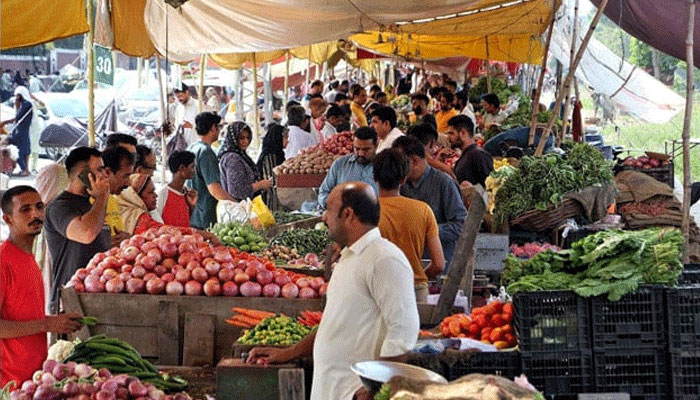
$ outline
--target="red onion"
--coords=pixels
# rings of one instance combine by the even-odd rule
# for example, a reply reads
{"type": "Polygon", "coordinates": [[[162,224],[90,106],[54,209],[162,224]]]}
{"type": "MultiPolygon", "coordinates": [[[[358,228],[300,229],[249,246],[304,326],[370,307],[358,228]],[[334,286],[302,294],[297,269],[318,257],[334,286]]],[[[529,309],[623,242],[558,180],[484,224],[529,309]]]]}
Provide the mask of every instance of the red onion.
{"type": "Polygon", "coordinates": [[[218,273],[218,277],[221,282],[224,283],[233,280],[234,274],[233,270],[222,268],[218,273]]]}
{"type": "Polygon", "coordinates": [[[161,279],[157,277],[154,277],[154,278],[146,282],[146,289],[149,294],[160,294],[164,292],[165,290],[165,282],[161,279]]]}
{"type": "Polygon", "coordinates": [[[312,278],[310,282],[310,287],[315,290],[318,291],[318,290],[325,282],[323,278],[321,277],[314,277],[316,278],[312,278]]]}
{"type": "Polygon", "coordinates": [[[215,261],[210,261],[204,265],[204,267],[209,276],[217,276],[218,273],[220,269],[220,265],[219,262],[215,261]]]}
{"type": "Polygon", "coordinates": [[[202,293],[202,284],[199,282],[192,280],[185,284],[185,293],[188,295],[194,296],[201,295],[202,293]]]}
{"type": "Polygon", "coordinates": [[[198,267],[193,269],[191,274],[193,279],[201,283],[205,283],[209,276],[207,272],[204,268],[198,267]]]}
{"type": "Polygon", "coordinates": [[[304,262],[311,265],[318,265],[319,260],[317,255],[313,253],[308,253],[304,258],[304,262]]]}
{"type": "Polygon", "coordinates": [[[177,265],[178,265],[175,259],[173,258],[166,258],[162,260],[161,265],[168,269],[171,269],[177,265]]]}
{"type": "Polygon", "coordinates": [[[171,282],[175,280],[175,274],[170,272],[166,273],[164,273],[160,278],[166,282],[171,282]]]}
{"type": "Polygon", "coordinates": [[[140,382],[136,381],[135,382],[131,382],[128,386],[129,393],[135,398],[140,397],[144,397],[148,395],[148,391],[147,387],[140,382]]]}
{"type": "Polygon", "coordinates": [[[259,283],[249,281],[243,283],[240,287],[240,293],[245,297],[260,297],[262,288],[259,283]]]}
{"type": "Polygon", "coordinates": [[[176,244],[172,243],[167,243],[160,247],[160,248],[162,252],[165,257],[172,257],[176,256],[178,251],[178,247],[176,244]]]}
{"type": "Polygon", "coordinates": [[[214,252],[213,255],[214,259],[219,263],[230,262],[232,259],[231,255],[228,249],[226,248],[217,247],[214,252]]]}
{"type": "Polygon", "coordinates": [[[158,277],[155,273],[151,272],[148,272],[143,278],[144,281],[147,282],[152,279],[158,277]]]}
{"type": "Polygon", "coordinates": [[[309,287],[304,287],[306,288],[302,288],[299,292],[299,297],[301,298],[308,299],[312,299],[317,297],[316,291],[309,287]]]}
{"type": "Polygon", "coordinates": [[[199,247],[197,251],[197,253],[201,260],[212,256],[213,253],[211,247],[207,245],[206,247],[199,247]]]}
{"type": "Polygon", "coordinates": [[[280,286],[282,286],[282,287],[289,283],[291,283],[291,279],[285,274],[281,274],[283,275],[279,275],[274,278],[274,282],[280,286]]]}
{"type": "Polygon", "coordinates": [[[154,258],[157,264],[158,263],[163,259],[163,256],[161,252],[158,248],[153,248],[155,249],[152,249],[147,252],[147,256],[150,256],[154,258]]]}
{"type": "Polygon", "coordinates": [[[110,293],[119,293],[123,291],[125,286],[123,280],[117,277],[108,281],[105,285],[106,291],[110,293]]]}
{"type": "Polygon", "coordinates": [[[214,278],[207,280],[204,284],[203,289],[206,296],[219,296],[221,293],[221,288],[220,284],[218,280],[214,278]]]}
{"type": "Polygon", "coordinates": [[[230,281],[226,281],[222,286],[222,292],[223,296],[232,297],[237,296],[239,292],[238,287],[235,282],[230,281]]]}
{"type": "Polygon", "coordinates": [[[248,266],[245,270],[245,273],[249,276],[254,278],[259,270],[255,267],[252,266],[248,266]]]}
{"type": "Polygon", "coordinates": [[[131,274],[132,276],[136,278],[142,278],[144,277],[146,273],[146,269],[142,266],[136,266],[132,269],[131,274]]]}
{"type": "Polygon", "coordinates": [[[121,271],[122,273],[126,272],[127,273],[131,273],[133,269],[133,266],[129,264],[126,264],[121,267],[121,271]]]}
{"type": "Polygon", "coordinates": [[[250,279],[249,275],[244,272],[240,272],[234,275],[234,282],[238,284],[241,284],[249,281],[250,279]]]}
{"type": "Polygon", "coordinates": [[[129,279],[126,283],[126,288],[129,294],[138,294],[143,293],[143,292],[145,288],[145,283],[142,279],[138,278],[134,277],[136,278],[129,279]]]}
{"type": "Polygon", "coordinates": [[[310,287],[311,285],[311,278],[305,277],[299,279],[295,282],[297,286],[301,289],[310,287]]]}
{"type": "Polygon", "coordinates": [[[126,247],[120,251],[120,257],[126,261],[129,262],[133,261],[140,252],[140,249],[135,246],[131,245],[126,247]]]}
{"type": "Polygon", "coordinates": [[[273,280],[273,273],[270,271],[266,270],[262,270],[257,273],[256,278],[257,282],[261,284],[261,285],[265,285],[270,284],[273,280]]]}
{"type": "Polygon", "coordinates": [[[86,290],[84,283],[80,281],[74,281],[73,284],[74,289],[79,293],[84,293],[86,290]]]}
{"type": "Polygon", "coordinates": [[[76,271],[75,276],[76,277],[81,280],[84,280],[87,276],[89,273],[89,271],[88,270],[84,268],[81,268],[76,271]]]}
{"type": "Polygon", "coordinates": [[[186,241],[181,243],[178,247],[178,251],[180,254],[185,253],[192,253],[196,250],[196,246],[192,243],[188,241],[186,241]]]}
{"type": "Polygon", "coordinates": [[[279,297],[281,290],[279,285],[273,283],[269,283],[264,286],[262,290],[262,293],[264,297],[279,297]]]}
{"type": "Polygon", "coordinates": [[[179,282],[183,284],[187,283],[191,278],[191,275],[190,270],[184,269],[177,271],[175,275],[175,279],[179,282]]]}
{"type": "Polygon", "coordinates": [[[166,284],[166,293],[169,295],[180,295],[184,292],[184,288],[183,284],[177,281],[172,281],[166,284]]]}
{"type": "Polygon", "coordinates": [[[161,276],[167,272],[168,272],[168,269],[165,267],[161,265],[156,265],[153,271],[156,275],[161,276]]]}
{"type": "Polygon", "coordinates": [[[142,235],[135,235],[130,238],[129,243],[134,246],[139,247],[145,243],[146,242],[146,238],[142,235]]]}
{"type": "Polygon", "coordinates": [[[319,289],[318,291],[320,296],[323,297],[325,297],[327,293],[328,284],[326,283],[324,283],[319,289]]]}
{"type": "Polygon", "coordinates": [[[158,261],[155,256],[149,255],[147,255],[141,258],[141,262],[146,271],[152,271],[155,267],[158,261]]]}
{"type": "Polygon", "coordinates": [[[191,260],[186,264],[185,268],[191,271],[202,266],[199,261],[195,260],[191,260]]]}
{"type": "Polygon", "coordinates": [[[105,286],[96,275],[90,275],[84,279],[85,288],[88,293],[95,293],[104,292],[105,286]]]}
{"type": "Polygon", "coordinates": [[[155,242],[151,241],[149,241],[140,246],[140,248],[142,253],[149,253],[147,252],[153,249],[157,249],[159,247],[158,246],[155,242]]]}
{"type": "Polygon", "coordinates": [[[282,287],[281,291],[282,297],[287,298],[297,298],[299,294],[299,288],[296,284],[292,283],[287,283],[282,287]]]}
{"type": "Polygon", "coordinates": [[[52,372],[57,365],[59,365],[59,362],[55,360],[45,360],[42,365],[42,368],[43,372],[52,372]]]}

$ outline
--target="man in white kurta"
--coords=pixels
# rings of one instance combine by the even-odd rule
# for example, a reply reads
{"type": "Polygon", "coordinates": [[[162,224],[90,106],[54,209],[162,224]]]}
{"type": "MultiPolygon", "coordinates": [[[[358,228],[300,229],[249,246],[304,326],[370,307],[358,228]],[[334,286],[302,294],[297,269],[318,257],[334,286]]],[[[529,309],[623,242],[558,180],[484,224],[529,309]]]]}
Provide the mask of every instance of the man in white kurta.
{"type": "Polygon", "coordinates": [[[182,126],[184,130],[184,137],[188,146],[199,140],[199,139],[194,128],[195,123],[195,119],[199,112],[197,101],[190,96],[189,88],[182,83],[182,87],[175,90],[175,92],[178,102],[175,112],[175,121],[176,129],[182,126]]]}
{"type": "Polygon", "coordinates": [[[307,338],[289,350],[254,349],[248,361],[267,360],[274,362],[283,362],[305,354],[312,339],[314,368],[311,400],[351,400],[356,393],[361,398],[369,398],[369,394],[363,389],[360,379],[349,368],[356,362],[381,359],[396,359],[411,350],[416,342],[419,329],[419,319],[413,287],[413,274],[409,263],[400,249],[381,236],[377,227],[379,208],[373,189],[368,184],[357,182],[346,182],[335,187],[328,198],[326,211],[322,220],[328,225],[331,238],[339,244],[344,246],[328,287],[326,304],[323,317],[314,339],[307,338]]]}

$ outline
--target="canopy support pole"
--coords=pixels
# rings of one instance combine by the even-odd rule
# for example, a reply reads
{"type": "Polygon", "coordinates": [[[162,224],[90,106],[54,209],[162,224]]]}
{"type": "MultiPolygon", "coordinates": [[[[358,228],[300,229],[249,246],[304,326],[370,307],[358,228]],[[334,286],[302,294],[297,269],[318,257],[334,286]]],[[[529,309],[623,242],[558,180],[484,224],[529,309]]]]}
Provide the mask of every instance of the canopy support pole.
{"type": "Polygon", "coordinates": [[[487,75],[487,89],[488,93],[492,93],[492,77],[491,73],[490,54],[488,36],[487,34],[485,37],[486,51],[486,55],[487,61],[486,59],[487,75]]]}
{"type": "Polygon", "coordinates": [[[96,143],[95,138],[95,121],[94,98],[94,30],[93,7],[92,1],[91,0],[87,2],[87,16],[89,28],[88,35],[88,122],[89,144],[90,146],[94,147],[96,143]]]}
{"type": "Polygon", "coordinates": [[[142,88],[142,70],[143,68],[141,56],[136,58],[137,68],[137,88],[140,89],[142,88]]]}
{"type": "MultiPolygon", "coordinates": [[[[290,58],[290,51],[286,49],[285,56],[285,65],[284,88],[283,99],[284,101],[282,107],[283,110],[286,110],[286,106],[289,100],[289,80],[290,58]]],[[[286,116],[286,111],[285,114],[286,116]]]]}
{"type": "Polygon", "coordinates": [[[539,104],[545,76],[548,56],[555,20],[555,14],[556,12],[553,0],[551,20],[546,40],[539,77],[538,79],[536,93],[532,103],[533,108],[530,123],[528,146],[533,146],[535,137],[535,129],[537,122],[537,117],[539,108],[539,104]]]}
{"type": "MultiPolygon", "coordinates": [[[[563,83],[564,86],[568,85],[573,77],[573,73],[576,69],[591,38],[609,0],[601,0],[595,15],[583,40],[580,47],[577,50],[575,58],[571,61],[567,75],[563,83]]],[[[564,95],[564,91],[562,90],[557,95],[552,115],[541,137],[534,155],[542,155],[546,141],[552,129],[563,99],[564,95]]]]}
{"type": "MultiPolygon", "coordinates": [[[[571,82],[565,86],[566,97],[563,116],[563,128],[558,137],[558,144],[563,140],[567,125],[570,106],[571,100],[570,96],[571,92],[571,82]]],[[[571,61],[574,57],[577,37],[577,26],[576,22],[578,17],[579,4],[579,0],[575,0],[574,11],[574,16],[572,32],[572,36],[570,52],[570,64],[569,71],[572,72],[571,65],[571,61]]],[[[575,70],[573,70],[573,78],[574,82],[576,81],[575,70]]],[[[570,129],[573,128],[570,124],[570,129]]]]}
{"type": "Polygon", "coordinates": [[[272,121],[272,108],[273,103],[272,98],[271,82],[271,78],[270,63],[266,62],[263,66],[263,83],[264,105],[264,115],[266,126],[272,121]]]}
{"type": "Polygon", "coordinates": [[[306,78],[305,85],[306,85],[304,93],[307,94],[310,88],[310,78],[311,58],[311,46],[308,46],[307,51],[307,59],[306,78]]]}
{"type": "Polygon", "coordinates": [[[257,104],[258,98],[258,75],[256,59],[256,54],[254,51],[252,54],[252,70],[254,81],[253,96],[253,100],[254,122],[253,131],[256,140],[260,140],[259,119],[259,109],[257,104]]]}
{"type": "Polygon", "coordinates": [[[688,28],[686,40],[686,57],[687,71],[686,94],[686,100],[684,120],[682,135],[683,167],[683,200],[682,231],[684,239],[684,243],[683,264],[689,263],[689,239],[690,217],[689,213],[690,207],[691,182],[690,169],[690,133],[694,88],[694,83],[693,68],[694,64],[693,49],[693,42],[695,7],[695,0],[688,0],[689,17],[688,20],[688,28]]]}
{"type": "Polygon", "coordinates": [[[206,65],[206,54],[202,54],[200,61],[200,74],[199,78],[198,99],[198,111],[199,113],[203,112],[204,90],[204,77],[206,65]]]}
{"type": "MultiPolygon", "coordinates": [[[[169,119],[169,115],[167,113],[165,98],[164,87],[162,79],[162,75],[160,65],[160,55],[156,52],[156,70],[159,87],[160,105],[162,124],[161,126],[165,126],[169,119]]],[[[164,128],[161,131],[161,158],[162,174],[161,181],[164,185],[166,183],[167,157],[167,152],[164,128]]]]}

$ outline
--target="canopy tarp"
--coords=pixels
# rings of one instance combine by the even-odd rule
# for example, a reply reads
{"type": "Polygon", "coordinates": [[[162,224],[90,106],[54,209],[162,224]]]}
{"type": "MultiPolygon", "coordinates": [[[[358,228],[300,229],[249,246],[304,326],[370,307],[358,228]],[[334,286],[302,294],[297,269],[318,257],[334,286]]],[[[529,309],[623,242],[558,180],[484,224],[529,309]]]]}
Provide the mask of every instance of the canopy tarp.
{"type": "Polygon", "coordinates": [[[544,0],[529,0],[517,2],[492,0],[478,8],[467,12],[460,16],[423,22],[419,21],[398,26],[395,30],[383,31],[371,31],[353,35],[349,38],[361,48],[388,55],[392,55],[410,59],[417,58],[427,60],[434,60],[459,56],[525,63],[540,63],[543,53],[541,36],[551,21],[552,8],[560,5],[560,1],[544,0]]]}
{"type": "Polygon", "coordinates": [[[110,2],[112,10],[111,15],[111,25],[114,36],[113,48],[129,56],[149,58],[156,54],[156,50],[148,35],[143,16],[146,0],[118,0],[110,2]]]}
{"type": "Polygon", "coordinates": [[[202,53],[233,53],[278,50],[344,38],[354,33],[369,30],[403,21],[447,15],[468,11],[484,4],[492,4],[496,0],[435,0],[428,2],[417,0],[396,1],[392,0],[357,0],[352,2],[345,0],[191,0],[175,10],[163,0],[147,0],[144,18],[150,37],[158,51],[165,54],[165,23],[167,14],[169,32],[168,52],[171,59],[191,59],[202,53]]]}
{"type": "Polygon", "coordinates": [[[89,28],[87,23],[86,0],[0,0],[0,49],[8,49],[35,45],[87,32],[89,28]]]}
{"type": "MultiPolygon", "coordinates": [[[[687,0],[617,0],[608,2],[604,14],[628,33],[644,42],[661,51],[682,60],[686,59],[685,41],[687,33],[688,5],[687,0]]],[[[700,69],[700,23],[696,22],[694,34],[694,65],[700,69]]],[[[700,20],[700,7],[695,6],[695,22],[700,20]]],[[[597,7],[601,0],[591,0],[597,7]]]]}

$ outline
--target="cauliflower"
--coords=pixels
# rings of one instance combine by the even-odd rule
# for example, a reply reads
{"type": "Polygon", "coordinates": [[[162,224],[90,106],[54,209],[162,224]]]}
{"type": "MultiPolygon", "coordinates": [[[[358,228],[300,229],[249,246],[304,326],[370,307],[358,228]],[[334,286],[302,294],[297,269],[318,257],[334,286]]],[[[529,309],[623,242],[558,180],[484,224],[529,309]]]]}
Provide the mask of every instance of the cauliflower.
{"type": "Polygon", "coordinates": [[[63,340],[59,340],[48,349],[48,355],[47,359],[56,361],[61,362],[68,357],[73,350],[76,345],[72,342],[63,340]]]}

